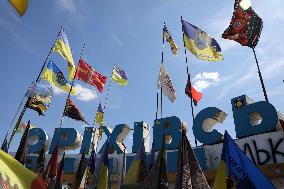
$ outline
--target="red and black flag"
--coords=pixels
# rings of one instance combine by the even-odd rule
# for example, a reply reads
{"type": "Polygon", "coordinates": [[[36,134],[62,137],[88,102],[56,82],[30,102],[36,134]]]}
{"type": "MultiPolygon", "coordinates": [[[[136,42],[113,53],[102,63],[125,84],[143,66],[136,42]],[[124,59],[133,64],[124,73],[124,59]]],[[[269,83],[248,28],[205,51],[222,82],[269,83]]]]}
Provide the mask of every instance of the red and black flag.
{"type": "Polygon", "coordinates": [[[192,98],[193,101],[195,106],[197,106],[197,102],[199,102],[200,101],[202,97],[202,93],[198,91],[192,86],[191,82],[188,81],[185,89],[185,94],[191,98],[192,98]]]}
{"type": "Polygon", "coordinates": [[[73,119],[85,122],[87,125],[88,123],[85,119],[83,115],[82,115],[80,111],[70,99],[68,97],[66,104],[66,106],[64,112],[64,116],[67,116],[73,119]]]}
{"type": "Polygon", "coordinates": [[[28,137],[30,126],[30,121],[28,121],[28,123],[23,135],[21,139],[20,144],[17,151],[15,155],[15,159],[19,161],[20,163],[24,165],[26,163],[26,159],[28,147],[28,137]]]}
{"type": "Polygon", "coordinates": [[[257,45],[260,36],[262,31],[263,23],[262,19],[257,15],[251,7],[247,8],[249,9],[244,10],[240,5],[241,0],[235,0],[234,11],[229,27],[226,29],[222,35],[223,38],[233,40],[239,43],[243,46],[247,46],[253,48],[257,45]]]}
{"type": "Polygon", "coordinates": [[[45,185],[48,186],[56,185],[55,184],[57,174],[58,164],[57,166],[58,156],[58,144],[57,144],[52,154],[46,167],[45,171],[43,175],[43,180],[45,181],[45,185]]]}
{"type": "Polygon", "coordinates": [[[104,86],[107,80],[107,77],[95,71],[96,70],[89,65],[82,59],[80,59],[79,62],[77,70],[75,77],[77,79],[87,83],[93,86],[98,87],[96,88],[100,91],[98,92],[103,92],[104,86]]]}
{"type": "Polygon", "coordinates": [[[60,167],[59,167],[56,179],[55,185],[53,189],[62,189],[63,178],[64,170],[64,165],[65,151],[62,157],[62,159],[60,163],[60,167]]]}
{"type": "Polygon", "coordinates": [[[41,177],[43,177],[44,173],[44,169],[45,153],[45,145],[43,145],[41,149],[38,157],[36,166],[35,170],[35,174],[36,173],[41,177]]]}

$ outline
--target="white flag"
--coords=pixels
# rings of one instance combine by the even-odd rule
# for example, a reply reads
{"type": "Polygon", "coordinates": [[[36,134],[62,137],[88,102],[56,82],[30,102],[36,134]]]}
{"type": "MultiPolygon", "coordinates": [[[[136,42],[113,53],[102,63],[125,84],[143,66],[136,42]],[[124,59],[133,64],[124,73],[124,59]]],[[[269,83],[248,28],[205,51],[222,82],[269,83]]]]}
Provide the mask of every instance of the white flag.
{"type": "Polygon", "coordinates": [[[163,88],[162,89],[162,90],[165,96],[166,95],[168,97],[171,102],[175,102],[174,101],[176,98],[176,96],[174,88],[172,82],[166,69],[164,65],[162,63],[160,70],[159,79],[158,77],[157,85],[163,88]]]}

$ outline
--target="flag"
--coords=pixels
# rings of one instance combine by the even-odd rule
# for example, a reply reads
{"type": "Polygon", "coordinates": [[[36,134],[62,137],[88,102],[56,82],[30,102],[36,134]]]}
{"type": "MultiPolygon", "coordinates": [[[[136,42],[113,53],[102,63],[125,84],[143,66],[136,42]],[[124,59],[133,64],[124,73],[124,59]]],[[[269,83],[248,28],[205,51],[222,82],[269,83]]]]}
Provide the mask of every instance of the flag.
{"type": "Polygon", "coordinates": [[[52,49],[55,52],[62,56],[68,63],[68,79],[69,81],[73,81],[75,73],[75,66],[74,61],[72,55],[71,49],[66,35],[63,29],[62,29],[59,36],[56,41],[52,49]]]}
{"type": "Polygon", "coordinates": [[[184,43],[186,48],[194,55],[199,59],[209,61],[218,61],[223,60],[223,56],[221,53],[221,49],[219,45],[216,40],[208,35],[208,34],[197,27],[183,20],[182,21],[182,25],[184,34],[183,37],[184,43]]]}
{"type": "Polygon", "coordinates": [[[197,102],[199,102],[200,101],[202,97],[202,93],[198,91],[193,87],[189,81],[187,81],[187,84],[185,90],[185,94],[189,96],[189,97],[193,99],[195,105],[197,106],[197,102]],[[191,88],[191,91],[188,89],[191,88]]]}
{"type": "Polygon", "coordinates": [[[240,6],[240,0],[235,0],[234,11],[229,27],[226,29],[222,35],[223,38],[233,40],[239,43],[243,46],[247,46],[253,48],[256,46],[259,40],[263,26],[263,22],[261,18],[257,15],[251,7],[245,10],[240,6]]]}
{"type": "Polygon", "coordinates": [[[125,176],[125,178],[123,182],[123,185],[126,185],[133,184],[145,181],[147,177],[147,173],[146,158],[144,143],[144,139],[143,142],[141,144],[139,152],[137,153],[132,162],[125,176]]]}
{"type": "Polygon", "coordinates": [[[96,163],[97,159],[96,155],[95,150],[92,150],[91,155],[89,161],[89,169],[87,175],[87,183],[85,184],[89,185],[91,180],[92,177],[93,179],[93,175],[95,171],[96,167],[96,163]]]}
{"type": "Polygon", "coordinates": [[[149,168],[148,170],[150,171],[151,170],[153,165],[155,161],[155,145],[153,141],[152,143],[152,147],[150,155],[150,159],[149,168]]]}
{"type": "Polygon", "coordinates": [[[80,111],[70,99],[68,97],[66,104],[66,106],[64,112],[64,116],[67,116],[73,119],[85,122],[87,125],[88,123],[85,119],[83,115],[82,115],[80,111]]]}
{"type": "Polygon", "coordinates": [[[20,16],[23,16],[25,13],[28,7],[29,0],[10,0],[10,2],[16,10],[20,16]]]}
{"type": "Polygon", "coordinates": [[[210,188],[202,171],[195,156],[191,146],[184,130],[182,132],[182,141],[181,152],[179,149],[180,154],[179,159],[179,164],[177,178],[175,186],[175,189],[210,189],[210,188]]]}
{"type": "Polygon", "coordinates": [[[176,55],[178,52],[178,48],[169,31],[166,25],[167,24],[164,24],[163,31],[163,37],[169,44],[171,48],[172,53],[176,55]]]}
{"type": "Polygon", "coordinates": [[[45,185],[47,186],[51,185],[55,183],[55,180],[57,175],[57,171],[58,165],[57,167],[58,155],[58,144],[57,144],[52,154],[46,167],[44,172],[43,179],[45,181],[45,185]]]}
{"type": "Polygon", "coordinates": [[[88,163],[85,157],[85,153],[82,153],[82,154],[78,167],[76,174],[76,188],[79,188],[80,185],[84,176],[87,166],[88,163]]]}
{"type": "Polygon", "coordinates": [[[1,149],[0,152],[0,168],[1,166],[0,173],[0,188],[8,188],[29,189],[46,189],[46,188],[42,179],[37,175],[25,167],[11,156],[3,151],[1,149]]]}
{"type": "Polygon", "coordinates": [[[214,189],[226,189],[232,187],[239,189],[244,189],[242,188],[251,189],[277,189],[263,174],[245,154],[237,145],[230,136],[226,130],[224,137],[224,140],[222,153],[220,163],[217,172],[214,185],[214,189]]]}
{"type": "Polygon", "coordinates": [[[109,146],[109,142],[108,139],[104,145],[103,151],[100,156],[98,164],[97,164],[95,172],[91,180],[91,182],[87,189],[108,189],[108,170],[109,162],[108,158],[109,146]]]}
{"type": "Polygon", "coordinates": [[[171,80],[169,74],[164,65],[163,63],[160,68],[159,79],[158,77],[157,85],[158,87],[162,87],[162,90],[165,96],[167,96],[170,101],[173,102],[175,101],[176,97],[175,91],[171,80]]]}
{"type": "Polygon", "coordinates": [[[56,179],[56,181],[55,185],[53,189],[62,189],[63,178],[64,170],[64,163],[65,153],[64,151],[61,162],[60,163],[60,167],[59,167],[56,179]]]}
{"type": "MultiPolygon", "coordinates": [[[[47,81],[51,84],[55,86],[68,93],[69,93],[71,87],[71,83],[66,79],[65,79],[64,75],[59,69],[56,64],[52,61],[49,61],[46,68],[45,69],[41,75],[41,78],[47,81]]],[[[76,92],[75,88],[73,86],[71,93],[71,94],[75,94],[76,92]]]]}
{"type": "Polygon", "coordinates": [[[98,108],[95,118],[95,123],[101,126],[104,124],[104,112],[102,108],[101,103],[100,103],[98,107],[98,108]]]}
{"type": "Polygon", "coordinates": [[[45,153],[45,145],[43,145],[38,156],[38,157],[36,165],[35,172],[36,173],[41,177],[43,177],[44,173],[44,169],[45,153]]]}
{"type": "Polygon", "coordinates": [[[52,87],[43,85],[33,82],[29,88],[25,96],[28,97],[40,97],[44,99],[48,97],[52,97],[54,92],[52,87]]]}
{"type": "Polygon", "coordinates": [[[21,139],[20,144],[17,151],[15,155],[15,159],[19,161],[20,163],[24,165],[26,162],[27,151],[28,149],[27,150],[28,144],[28,136],[30,125],[30,121],[28,121],[28,123],[23,135],[21,139]]]}
{"type": "Polygon", "coordinates": [[[37,112],[38,112],[39,116],[42,115],[44,115],[45,111],[46,112],[51,101],[47,101],[51,99],[46,99],[46,101],[45,102],[40,100],[36,97],[32,97],[34,98],[30,98],[27,104],[27,108],[31,109],[37,112]]]}
{"type": "Polygon", "coordinates": [[[107,80],[107,77],[95,71],[96,70],[89,65],[82,59],[80,59],[79,62],[75,78],[82,81],[87,83],[93,86],[97,87],[98,91],[102,93],[104,89],[104,86],[107,80]]]}
{"type": "MultiPolygon", "coordinates": [[[[23,134],[27,126],[27,124],[22,122],[21,122],[15,133],[22,134],[23,134]]],[[[35,126],[30,124],[30,128],[28,129],[37,128],[35,126]]]]}
{"type": "Polygon", "coordinates": [[[152,181],[149,185],[149,189],[151,188],[160,189],[166,189],[168,188],[167,171],[166,157],[165,146],[165,138],[163,135],[162,145],[160,149],[156,160],[149,175],[149,177],[148,179],[152,181]]]}
{"type": "Polygon", "coordinates": [[[112,71],[112,80],[113,80],[119,84],[119,85],[123,85],[123,86],[128,84],[128,82],[127,73],[121,69],[115,66],[114,67],[112,71]]]}
{"type": "Polygon", "coordinates": [[[1,149],[2,150],[7,153],[8,153],[8,145],[7,138],[6,136],[2,144],[1,149]]]}

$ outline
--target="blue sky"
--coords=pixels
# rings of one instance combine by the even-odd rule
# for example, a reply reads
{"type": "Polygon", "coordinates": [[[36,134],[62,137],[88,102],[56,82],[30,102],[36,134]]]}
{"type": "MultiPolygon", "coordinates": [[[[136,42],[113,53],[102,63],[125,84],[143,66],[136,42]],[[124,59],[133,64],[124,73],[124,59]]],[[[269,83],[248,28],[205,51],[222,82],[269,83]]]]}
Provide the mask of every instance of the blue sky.
{"type": "MultiPolygon", "coordinates": [[[[109,77],[114,63],[128,73],[129,85],[124,87],[111,83],[110,95],[105,114],[106,122],[113,126],[124,122],[132,128],[135,121],[145,121],[152,127],[155,116],[156,106],[156,83],[161,59],[163,22],[165,21],[174,38],[181,50],[178,56],[172,55],[167,44],[164,49],[164,61],[175,88],[177,99],[173,104],[164,96],[163,117],[177,116],[188,124],[190,140],[194,141],[191,128],[192,122],[189,98],[184,94],[184,90],[187,77],[185,59],[183,51],[180,17],[204,30],[218,41],[224,55],[224,61],[214,63],[201,61],[189,54],[190,72],[195,86],[203,92],[203,98],[195,110],[195,114],[207,107],[218,107],[228,114],[227,118],[222,125],[216,126],[220,131],[228,130],[231,135],[235,136],[230,100],[239,95],[246,94],[256,101],[264,100],[251,48],[244,47],[233,41],[222,39],[221,35],[228,25],[233,12],[234,0],[213,0],[199,1],[187,0],[130,0],[95,1],[54,0],[50,1],[31,1],[27,13],[20,19],[8,1],[0,1],[0,41],[2,71],[0,77],[1,84],[0,103],[2,107],[0,117],[0,136],[1,142],[21,100],[31,82],[35,80],[61,26],[65,29],[72,49],[75,62],[78,61],[83,43],[87,43],[83,56],[97,71],[109,77]]],[[[284,45],[283,28],[284,15],[283,10],[284,2],[280,0],[262,1],[253,1],[253,8],[263,20],[264,26],[260,40],[256,50],[259,60],[270,102],[280,111],[283,103],[283,85],[284,45]]],[[[58,128],[67,94],[58,91],[45,117],[39,117],[36,112],[28,110],[23,121],[31,120],[34,125],[43,129],[52,136],[54,128],[58,128]]],[[[88,121],[92,122],[99,102],[105,100],[105,93],[101,94],[94,88],[79,81],[80,89],[80,95],[71,97],[73,101],[83,113],[88,121]]],[[[80,122],[65,118],[64,127],[74,127],[82,134],[84,125],[80,122]]],[[[65,74],[67,63],[57,54],[52,53],[51,57],[65,74]]],[[[126,140],[127,147],[131,152],[132,132],[126,140]]],[[[19,137],[15,137],[12,147],[12,151],[18,145],[19,137]]]]}

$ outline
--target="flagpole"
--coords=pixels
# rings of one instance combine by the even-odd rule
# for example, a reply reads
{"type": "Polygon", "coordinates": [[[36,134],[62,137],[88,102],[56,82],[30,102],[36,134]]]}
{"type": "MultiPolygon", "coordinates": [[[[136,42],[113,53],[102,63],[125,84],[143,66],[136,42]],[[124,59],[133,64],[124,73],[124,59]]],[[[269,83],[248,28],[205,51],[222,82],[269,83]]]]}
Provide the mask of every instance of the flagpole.
{"type": "MultiPolygon", "coordinates": [[[[60,124],[59,128],[62,128],[65,114],[66,109],[68,102],[68,101],[70,98],[73,87],[75,80],[76,75],[78,68],[78,67],[77,65],[75,72],[72,82],[68,95],[66,101],[62,115],[60,122],[60,124]]],[[[81,52],[80,57],[78,63],[82,57],[85,47],[85,43],[84,42],[81,52]]]]}
{"type": "MultiPolygon", "coordinates": [[[[17,129],[18,129],[20,123],[26,111],[28,104],[31,99],[31,97],[29,97],[26,102],[20,115],[14,128],[9,140],[8,145],[8,150],[9,148],[9,147],[15,134],[17,129]]],[[[37,83],[39,82],[41,78],[40,77],[47,62],[53,50],[52,50],[54,46],[55,42],[54,42],[45,60],[37,77],[36,82],[37,83]]],[[[61,27],[57,35],[56,39],[57,41],[57,39],[60,35],[63,30],[63,27],[61,27]]],[[[12,121],[11,125],[13,123],[12,121]]]]}
{"type": "Polygon", "coordinates": [[[260,80],[264,96],[266,101],[269,102],[268,99],[268,98],[265,87],[264,83],[260,69],[259,65],[255,51],[255,50],[256,49],[252,48],[254,55],[258,71],[258,73],[260,80]]]}
{"type": "MultiPolygon", "coordinates": [[[[192,93],[191,86],[192,88],[191,82],[191,78],[189,70],[188,61],[187,52],[184,39],[184,29],[182,25],[183,37],[183,42],[185,51],[184,52],[185,56],[185,60],[187,68],[186,68],[188,79],[189,86],[190,102],[191,107],[192,121],[194,125],[195,114],[194,116],[194,109],[193,104],[192,93]]],[[[197,140],[195,137],[195,144],[197,147],[197,140]]],[[[181,17],[181,24],[183,20],[182,17],[181,15],[181,17]]]]}

